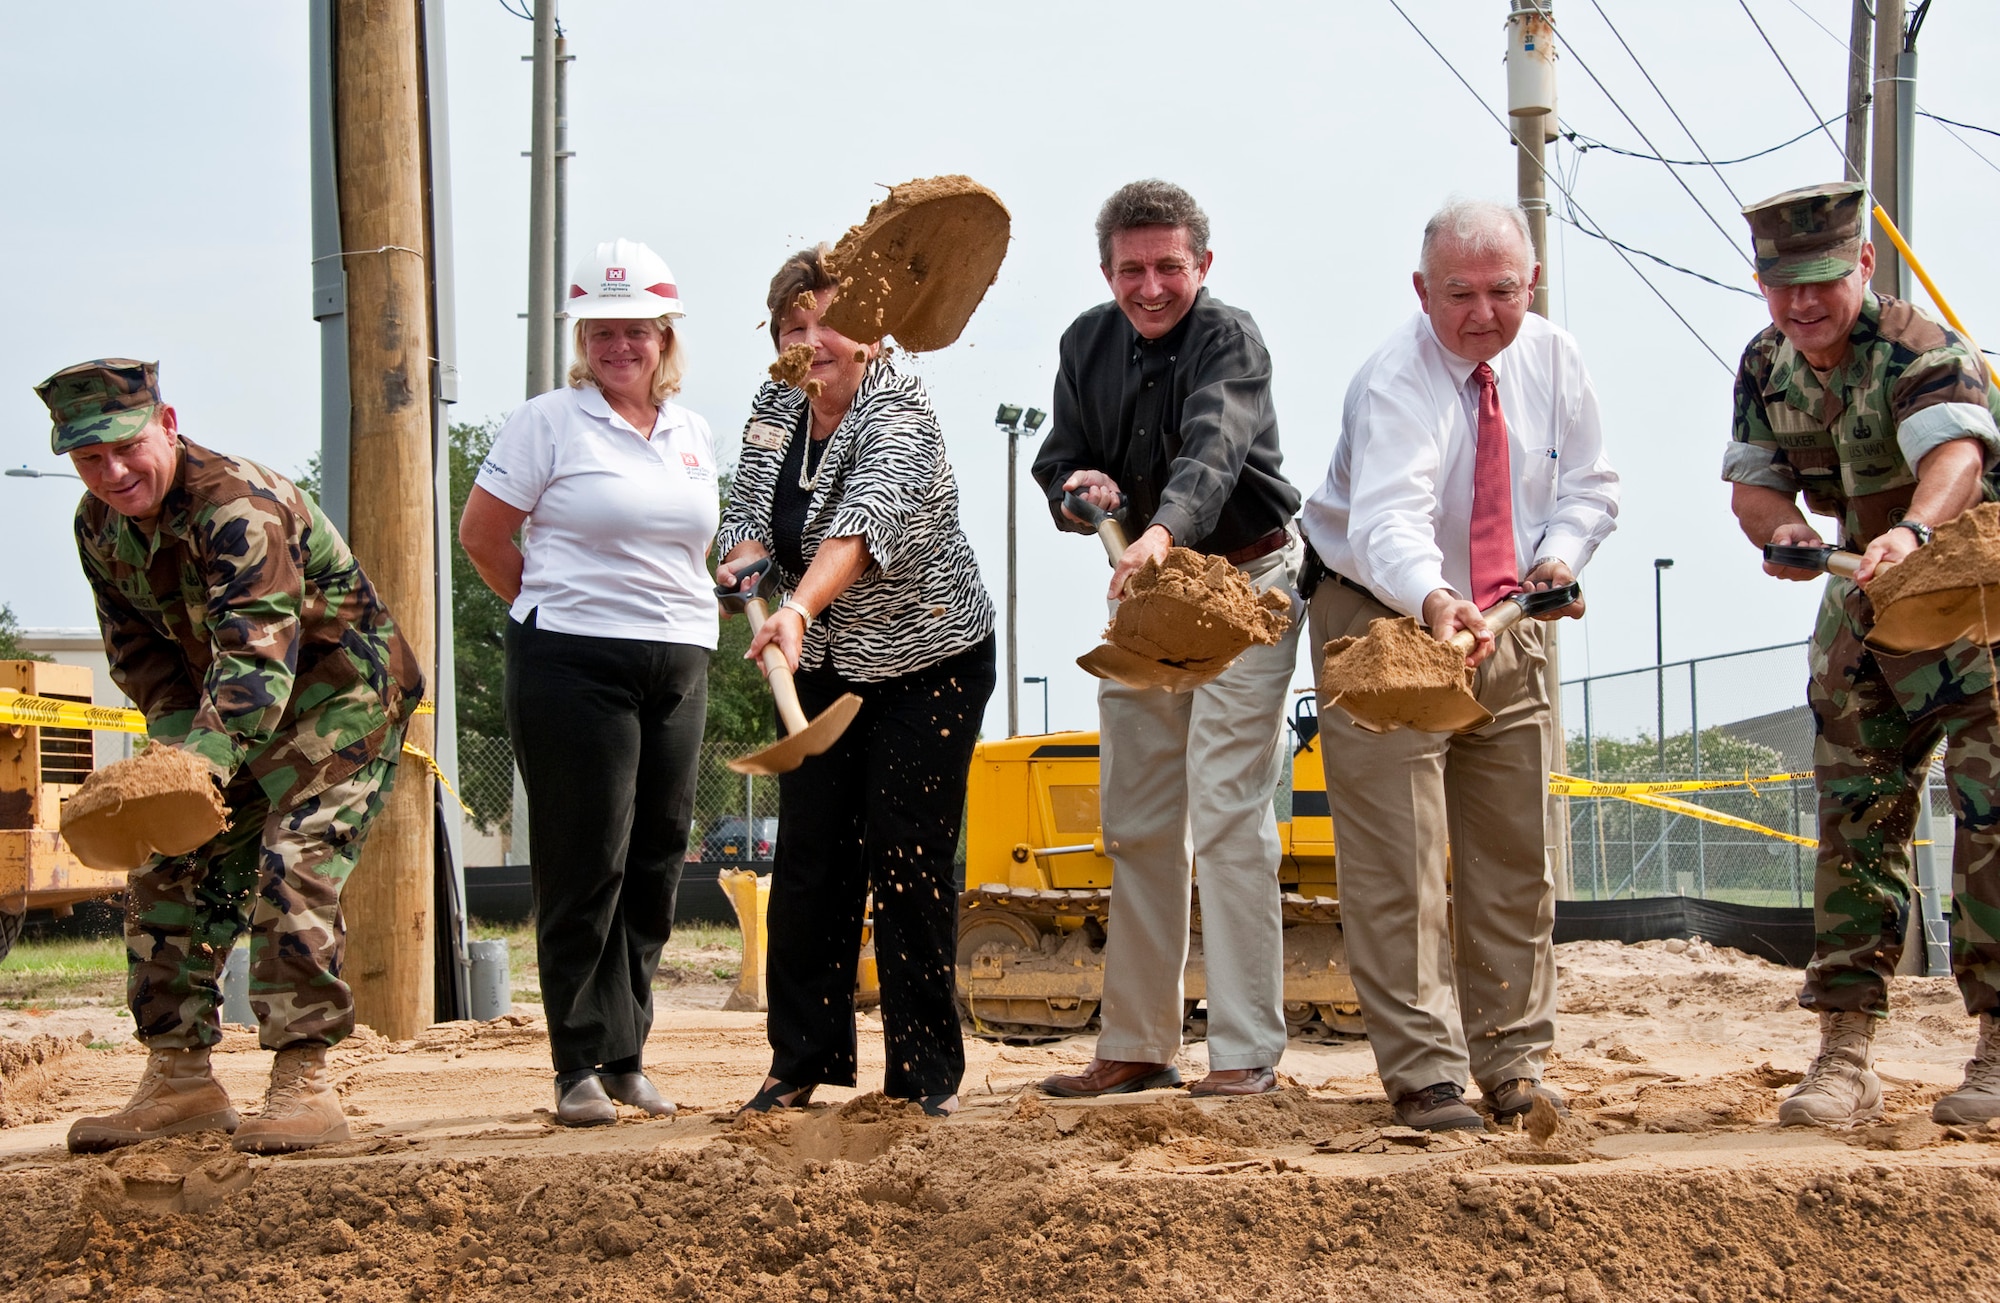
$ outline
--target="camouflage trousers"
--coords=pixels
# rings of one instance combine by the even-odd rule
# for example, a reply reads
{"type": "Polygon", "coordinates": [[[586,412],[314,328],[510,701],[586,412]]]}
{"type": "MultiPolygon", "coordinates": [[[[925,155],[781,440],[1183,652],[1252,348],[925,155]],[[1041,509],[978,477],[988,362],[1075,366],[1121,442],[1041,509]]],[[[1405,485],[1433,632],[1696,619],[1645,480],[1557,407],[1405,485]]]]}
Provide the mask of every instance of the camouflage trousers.
{"type": "Polygon", "coordinates": [[[219,978],[230,949],[245,930],[249,931],[249,995],[264,1048],[337,1043],[354,1029],[352,991],[340,977],[345,938],[339,898],[372,823],[382,810],[396,775],[399,733],[384,746],[384,754],[341,782],[288,809],[275,810],[255,782],[242,776],[226,795],[231,808],[231,825],[198,851],[170,859],[156,859],[132,875],[127,915],[128,999],[139,1039],[151,1048],[192,1048],[220,1041],[219,978]]]}
{"type": "Polygon", "coordinates": [[[1887,984],[1901,958],[1912,902],[1912,837],[1931,758],[1940,740],[1955,831],[1952,871],[1951,963],[1969,1013],[2000,1010],[2000,696],[1996,696],[1994,662],[1988,648],[1963,641],[1941,651],[1893,656],[1865,647],[1861,638],[1873,618],[1859,592],[1829,592],[1815,640],[1809,698],[1815,721],[1815,777],[1818,793],[1819,845],[1815,875],[1815,952],[1799,1001],[1807,1008],[1888,1013],[1887,984]]]}

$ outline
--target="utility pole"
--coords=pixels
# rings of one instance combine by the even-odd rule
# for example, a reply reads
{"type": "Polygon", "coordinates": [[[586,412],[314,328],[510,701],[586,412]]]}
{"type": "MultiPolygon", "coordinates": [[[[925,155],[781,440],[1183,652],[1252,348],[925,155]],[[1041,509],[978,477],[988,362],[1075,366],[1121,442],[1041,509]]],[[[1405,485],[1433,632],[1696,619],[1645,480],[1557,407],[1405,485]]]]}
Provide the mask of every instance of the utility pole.
{"type": "MultiPolygon", "coordinates": [[[[1530,306],[1535,313],[1547,318],[1552,279],[1547,237],[1548,206],[1545,149],[1556,138],[1557,110],[1556,50],[1552,0],[1509,0],[1506,61],[1508,85],[1508,108],[1517,157],[1517,201],[1527,217],[1535,260],[1541,268],[1530,306]]],[[[1567,736],[1563,728],[1559,630],[1553,626],[1546,631],[1545,691],[1550,706],[1554,753],[1546,758],[1551,768],[1567,773],[1567,736]]],[[[1565,798],[1548,806],[1547,841],[1558,899],[1574,896],[1570,861],[1569,800],[1565,798]]]]}
{"type": "MultiPolygon", "coordinates": [[[[418,6],[381,0],[337,0],[335,79],[340,245],[345,266],[350,399],[352,408],[348,541],[413,649],[428,681],[436,682],[436,568],[432,454],[431,331],[427,277],[423,115],[418,6]]],[[[434,1009],[433,831],[435,814],[431,774],[418,762],[402,763],[395,785],[344,894],[350,920],[345,977],[353,988],[357,1017],[393,1039],[409,1039],[431,1023],[434,1009]]],[[[435,749],[431,716],[413,716],[406,740],[428,752],[435,749]]]]}
{"type": "MultiPolygon", "coordinates": [[[[1873,159],[1869,184],[1875,200],[1909,239],[1909,218],[1900,186],[1898,121],[1906,88],[1899,83],[1899,62],[1904,44],[1903,0],[1876,0],[1873,66],[1873,159]]],[[[1908,299],[1908,277],[1900,255],[1876,222],[1874,226],[1875,268],[1871,287],[1878,293],[1908,299]]]]}
{"type": "Polygon", "coordinates": [[[575,58],[567,52],[567,39],[558,25],[554,48],[554,103],[553,170],[554,192],[553,227],[550,264],[553,278],[549,328],[551,343],[551,389],[562,383],[563,333],[561,326],[566,314],[569,267],[567,257],[567,175],[570,153],[567,141],[567,95],[568,65],[575,58]]]}
{"type": "Polygon", "coordinates": [[[1871,37],[1875,20],[1870,0],[1852,0],[1849,54],[1845,153],[1847,161],[1847,180],[1867,181],[1867,172],[1871,66],[1871,37]]]}
{"type": "Polygon", "coordinates": [[[530,155],[529,286],[527,314],[526,396],[531,398],[556,387],[555,313],[560,301],[554,297],[560,271],[555,268],[556,182],[556,74],[555,0],[534,0],[531,142],[530,155]]]}

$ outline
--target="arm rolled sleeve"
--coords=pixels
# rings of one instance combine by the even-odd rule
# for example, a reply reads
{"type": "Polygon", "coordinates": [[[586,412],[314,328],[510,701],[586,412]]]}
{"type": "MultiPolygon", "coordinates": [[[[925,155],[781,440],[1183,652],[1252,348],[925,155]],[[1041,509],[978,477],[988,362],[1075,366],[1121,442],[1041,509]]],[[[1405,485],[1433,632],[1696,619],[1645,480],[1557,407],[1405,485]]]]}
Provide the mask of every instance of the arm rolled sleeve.
{"type": "Polygon", "coordinates": [[[1955,403],[1937,404],[1920,409],[1901,421],[1897,428],[1897,442],[1906,462],[1913,469],[1917,469],[1926,455],[1943,444],[1960,439],[1975,439],[1981,444],[1984,468],[1991,470],[2000,458],[2000,432],[1990,411],[1983,404],[1955,403]]]}

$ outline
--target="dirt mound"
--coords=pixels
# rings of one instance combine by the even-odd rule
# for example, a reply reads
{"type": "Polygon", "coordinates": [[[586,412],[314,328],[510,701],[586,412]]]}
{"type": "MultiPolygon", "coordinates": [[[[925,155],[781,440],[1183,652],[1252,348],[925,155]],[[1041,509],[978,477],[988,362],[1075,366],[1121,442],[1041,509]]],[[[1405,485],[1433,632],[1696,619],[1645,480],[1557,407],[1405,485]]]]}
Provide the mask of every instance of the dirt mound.
{"type": "Polygon", "coordinates": [[[76,1040],[46,1035],[38,1035],[26,1040],[0,1040],[0,1128],[52,1119],[56,1115],[46,1106],[46,1098],[55,1091],[60,1075],[60,1061],[77,1051],[82,1044],[76,1040]]]}
{"type": "Polygon", "coordinates": [[[805,391],[809,397],[817,397],[823,388],[820,381],[808,379],[814,356],[814,349],[808,344],[796,344],[785,348],[768,368],[768,373],[773,380],[805,391]]]}
{"type": "Polygon", "coordinates": [[[197,849],[227,825],[227,812],[202,760],[176,747],[156,743],[133,757],[94,771],[62,809],[62,834],[78,858],[91,867],[104,870],[135,870],[155,853],[174,857],[197,849]]]}
{"type": "Polygon", "coordinates": [[[1241,571],[1222,558],[1174,546],[1162,561],[1149,561],[1129,579],[1126,594],[1104,636],[1105,640],[1138,656],[1201,672],[1226,666],[1251,645],[1276,645],[1290,624],[1290,600],[1282,591],[1258,591],[1241,571]]]}
{"type": "Polygon", "coordinates": [[[1931,542],[1902,562],[1884,569],[1866,587],[1867,594],[1878,611],[1911,597],[1950,590],[2000,584],[2000,503],[1982,503],[1972,508],[1953,521],[1937,528],[1931,542]]]}
{"type": "Polygon", "coordinates": [[[947,175],[905,182],[872,207],[865,222],[849,229],[832,251],[830,266],[842,286],[823,319],[826,325],[855,340],[870,344],[890,334],[906,350],[927,353],[955,342],[997,274],[1009,242],[1010,215],[996,194],[964,175],[947,175]]]}

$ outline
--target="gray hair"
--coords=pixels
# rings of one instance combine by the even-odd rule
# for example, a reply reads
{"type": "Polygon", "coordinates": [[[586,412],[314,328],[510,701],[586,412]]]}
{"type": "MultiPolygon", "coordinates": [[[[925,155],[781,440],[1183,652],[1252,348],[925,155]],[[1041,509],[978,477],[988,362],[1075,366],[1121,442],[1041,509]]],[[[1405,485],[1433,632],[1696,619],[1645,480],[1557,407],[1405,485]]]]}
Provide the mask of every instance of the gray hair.
{"type": "Polygon", "coordinates": [[[1112,237],[1119,232],[1149,226],[1179,228],[1185,230],[1192,257],[1198,264],[1208,250],[1209,219],[1190,194],[1179,186],[1157,179],[1146,179],[1126,184],[1105,201],[1095,222],[1101,265],[1110,267],[1112,259],[1112,237]]]}
{"type": "Polygon", "coordinates": [[[1513,253],[1510,242],[1522,252],[1521,271],[1524,281],[1536,264],[1528,218],[1519,205],[1451,196],[1424,226],[1418,271],[1429,282],[1434,250],[1440,242],[1448,240],[1458,245],[1463,251],[1476,256],[1513,253]]]}

